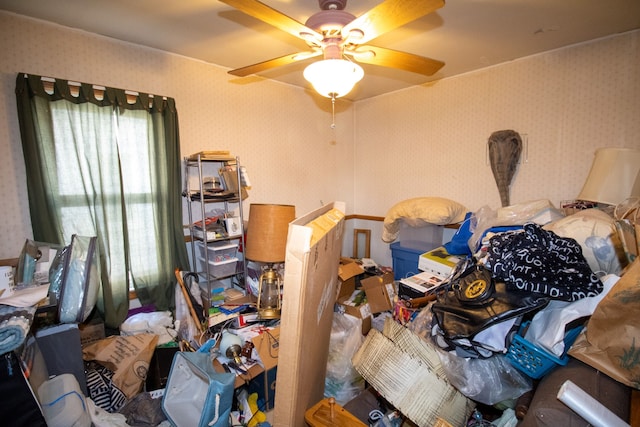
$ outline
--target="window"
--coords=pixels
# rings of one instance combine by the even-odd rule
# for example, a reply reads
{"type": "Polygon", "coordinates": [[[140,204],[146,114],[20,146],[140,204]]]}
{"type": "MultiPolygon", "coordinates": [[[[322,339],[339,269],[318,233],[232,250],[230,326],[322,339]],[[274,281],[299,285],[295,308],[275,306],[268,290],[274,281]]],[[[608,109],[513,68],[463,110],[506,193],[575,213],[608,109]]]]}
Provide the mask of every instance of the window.
{"type": "Polygon", "coordinates": [[[172,303],[172,286],[175,280],[174,269],[188,266],[182,231],[180,184],[180,160],[176,113],[172,99],[143,95],[133,96],[118,89],[105,88],[98,97],[92,85],[82,84],[75,90],[68,82],[55,80],[52,91],[47,92],[39,76],[18,76],[16,88],[27,175],[34,240],[67,245],[73,234],[89,236],[97,235],[101,259],[104,311],[107,323],[118,326],[127,313],[129,288],[134,289],[143,304],[152,303],[159,309],[169,308],[172,303]]]}

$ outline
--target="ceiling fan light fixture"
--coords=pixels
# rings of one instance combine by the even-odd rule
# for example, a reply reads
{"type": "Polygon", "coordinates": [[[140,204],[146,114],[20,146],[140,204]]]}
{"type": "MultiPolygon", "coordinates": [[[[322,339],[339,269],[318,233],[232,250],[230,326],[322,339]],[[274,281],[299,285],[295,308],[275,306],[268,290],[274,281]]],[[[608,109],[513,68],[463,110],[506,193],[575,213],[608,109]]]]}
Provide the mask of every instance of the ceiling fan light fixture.
{"type": "Polygon", "coordinates": [[[303,74],[305,79],[310,82],[316,91],[323,96],[330,98],[338,98],[347,94],[353,89],[354,85],[362,79],[364,75],[364,71],[359,65],[344,59],[327,59],[315,62],[306,67],[303,74]]]}

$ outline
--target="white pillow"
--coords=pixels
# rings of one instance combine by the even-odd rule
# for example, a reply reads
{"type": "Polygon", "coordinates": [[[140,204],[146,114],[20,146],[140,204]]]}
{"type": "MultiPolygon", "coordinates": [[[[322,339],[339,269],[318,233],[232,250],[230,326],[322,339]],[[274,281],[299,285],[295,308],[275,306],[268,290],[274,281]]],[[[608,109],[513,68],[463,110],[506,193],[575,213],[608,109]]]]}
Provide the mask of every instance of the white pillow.
{"type": "Polygon", "coordinates": [[[606,274],[614,274],[619,275],[622,269],[620,260],[624,258],[624,252],[617,235],[614,218],[599,209],[586,209],[578,212],[548,224],[544,228],[553,232],[561,237],[573,238],[581,245],[583,254],[592,270],[600,277],[606,274]]]}
{"type": "Polygon", "coordinates": [[[437,197],[420,197],[405,200],[398,203],[389,209],[384,221],[383,226],[382,240],[388,243],[392,243],[398,237],[401,220],[413,227],[420,227],[429,224],[443,225],[457,223],[463,221],[467,210],[464,206],[459,203],[445,198],[437,197]]]}

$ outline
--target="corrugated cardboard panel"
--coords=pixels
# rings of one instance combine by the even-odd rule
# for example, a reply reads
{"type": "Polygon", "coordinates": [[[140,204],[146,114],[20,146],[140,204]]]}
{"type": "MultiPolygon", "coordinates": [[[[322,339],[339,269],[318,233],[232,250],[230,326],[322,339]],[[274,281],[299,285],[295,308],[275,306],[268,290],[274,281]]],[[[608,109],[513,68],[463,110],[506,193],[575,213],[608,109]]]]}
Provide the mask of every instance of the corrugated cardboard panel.
{"type": "Polygon", "coordinates": [[[275,397],[274,427],[304,426],[304,412],[323,399],[325,375],[333,314],[333,308],[337,293],[338,269],[344,231],[344,221],[345,203],[334,202],[297,219],[289,225],[286,255],[280,335],[280,348],[276,383],[278,390],[275,397]]]}

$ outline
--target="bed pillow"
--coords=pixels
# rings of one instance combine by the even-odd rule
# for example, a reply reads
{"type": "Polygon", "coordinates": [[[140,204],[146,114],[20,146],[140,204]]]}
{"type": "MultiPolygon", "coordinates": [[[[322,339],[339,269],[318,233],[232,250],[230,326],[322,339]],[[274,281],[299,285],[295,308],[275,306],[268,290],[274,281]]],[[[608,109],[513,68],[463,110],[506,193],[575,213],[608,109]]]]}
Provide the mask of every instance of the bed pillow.
{"type": "Polygon", "coordinates": [[[420,227],[430,224],[443,225],[457,223],[463,221],[467,210],[464,206],[459,203],[445,198],[437,197],[420,197],[418,198],[407,199],[396,204],[387,212],[383,225],[382,241],[389,243],[393,242],[398,236],[400,229],[400,225],[402,221],[413,227],[420,227]]]}
{"type": "Polygon", "coordinates": [[[562,237],[574,238],[581,246],[583,254],[594,273],[601,277],[607,274],[613,274],[620,275],[622,268],[620,260],[624,259],[624,251],[616,233],[615,221],[610,215],[598,209],[586,209],[550,223],[543,227],[562,237]]]}

